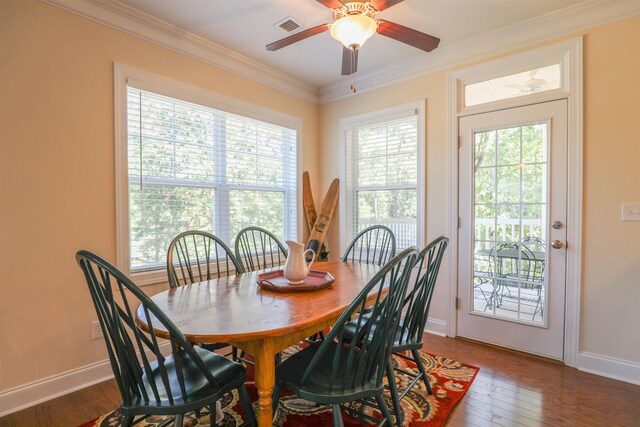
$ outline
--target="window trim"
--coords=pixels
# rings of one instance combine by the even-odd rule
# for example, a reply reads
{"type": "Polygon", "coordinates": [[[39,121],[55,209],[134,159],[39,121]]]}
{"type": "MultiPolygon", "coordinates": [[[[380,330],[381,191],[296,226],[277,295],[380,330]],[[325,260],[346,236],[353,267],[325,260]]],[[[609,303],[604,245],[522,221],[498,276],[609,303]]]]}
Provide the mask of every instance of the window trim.
{"type": "Polygon", "coordinates": [[[426,168],[425,151],[426,147],[425,128],[425,100],[420,100],[413,102],[407,103],[342,118],[339,122],[339,174],[341,182],[339,202],[340,238],[340,253],[342,254],[354,236],[348,236],[348,232],[351,228],[347,217],[346,160],[346,132],[355,127],[370,125],[416,114],[417,120],[417,183],[416,187],[417,193],[417,216],[416,220],[417,238],[417,247],[422,248],[426,239],[426,200],[425,196],[426,180],[426,168]]]}
{"type": "MultiPolygon", "coordinates": [[[[140,285],[149,285],[167,282],[166,268],[130,272],[130,244],[129,223],[128,178],[127,123],[127,87],[130,85],[140,89],[250,118],[267,122],[296,130],[296,171],[302,171],[302,140],[303,122],[302,118],[293,116],[224,95],[120,63],[114,61],[114,119],[116,234],[116,266],[131,277],[140,285]]],[[[303,207],[301,181],[296,178],[296,202],[298,207],[295,213],[296,239],[301,240],[303,225],[299,207],[303,207]]]]}

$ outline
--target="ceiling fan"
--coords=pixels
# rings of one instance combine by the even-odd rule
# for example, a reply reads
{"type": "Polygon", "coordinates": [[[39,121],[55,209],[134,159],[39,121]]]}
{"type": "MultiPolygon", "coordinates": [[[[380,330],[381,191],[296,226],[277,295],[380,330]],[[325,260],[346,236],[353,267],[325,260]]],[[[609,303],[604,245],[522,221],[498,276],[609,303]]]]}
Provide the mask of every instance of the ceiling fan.
{"type": "Polygon", "coordinates": [[[332,37],[343,44],[342,69],[342,75],[351,75],[357,71],[358,49],[364,44],[366,40],[377,32],[382,35],[399,41],[425,51],[429,52],[437,47],[441,39],[383,19],[375,19],[376,14],[403,1],[404,0],[378,0],[342,2],[338,0],[315,0],[333,10],[333,16],[334,22],[320,25],[300,32],[267,45],[266,50],[275,51],[299,41],[329,30],[332,37]]]}
{"type": "Polygon", "coordinates": [[[511,84],[507,86],[519,89],[521,94],[528,94],[533,93],[540,92],[544,90],[549,86],[550,82],[542,78],[537,78],[537,70],[529,72],[529,79],[525,82],[521,84],[511,84]]]}

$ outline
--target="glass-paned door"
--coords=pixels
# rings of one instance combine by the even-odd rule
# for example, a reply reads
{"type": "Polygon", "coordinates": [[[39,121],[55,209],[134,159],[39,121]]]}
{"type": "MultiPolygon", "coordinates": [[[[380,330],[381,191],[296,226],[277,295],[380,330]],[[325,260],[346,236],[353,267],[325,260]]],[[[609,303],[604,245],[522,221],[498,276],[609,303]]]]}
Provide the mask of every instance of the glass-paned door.
{"type": "Polygon", "coordinates": [[[546,103],[460,118],[461,145],[460,154],[460,209],[461,215],[459,293],[462,303],[458,315],[458,335],[561,359],[563,354],[564,306],[564,290],[566,191],[566,101],[555,101],[546,103]]]}

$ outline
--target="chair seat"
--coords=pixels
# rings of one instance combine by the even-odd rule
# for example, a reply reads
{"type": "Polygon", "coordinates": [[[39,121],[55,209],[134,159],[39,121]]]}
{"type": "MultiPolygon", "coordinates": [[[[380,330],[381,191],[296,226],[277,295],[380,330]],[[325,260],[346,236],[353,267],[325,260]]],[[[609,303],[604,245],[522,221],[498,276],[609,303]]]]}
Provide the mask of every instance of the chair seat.
{"type": "MultiPolygon", "coordinates": [[[[404,350],[419,349],[423,347],[422,337],[418,340],[407,337],[406,331],[403,335],[402,326],[402,319],[396,330],[392,349],[392,353],[404,351],[404,350]]],[[[355,321],[351,321],[344,326],[344,338],[347,340],[352,340],[356,326],[355,321]]],[[[367,313],[362,316],[362,319],[368,321],[370,317],[370,313],[367,313]]],[[[376,325],[371,326],[375,331],[376,325]]],[[[375,336],[375,333],[371,334],[375,336]]]]}
{"type": "MultiPolygon", "coordinates": [[[[370,395],[372,390],[382,389],[375,386],[375,378],[361,386],[342,390],[337,389],[329,390],[335,353],[338,351],[338,343],[332,342],[329,349],[322,356],[309,378],[301,386],[300,381],[322,342],[314,342],[307,347],[291,356],[276,368],[276,377],[280,386],[290,390],[304,399],[324,404],[329,404],[358,399],[366,395],[370,395]]],[[[347,363],[345,363],[349,349],[345,347],[341,352],[337,377],[342,378],[354,378],[355,372],[342,372],[347,363]]],[[[359,356],[354,353],[354,360],[359,356]]]]}
{"type": "Polygon", "coordinates": [[[150,402],[142,399],[132,401],[137,413],[141,413],[140,407],[149,406],[156,408],[166,406],[171,411],[171,406],[191,404],[206,399],[210,399],[213,394],[223,394],[230,390],[238,387],[246,381],[246,370],[244,366],[212,352],[198,347],[193,347],[207,368],[220,384],[219,388],[210,383],[202,374],[202,370],[196,365],[188,354],[183,351],[175,355],[171,355],[164,360],[170,388],[173,392],[173,405],[171,404],[164,385],[161,373],[157,362],[151,363],[151,373],[158,390],[160,402],[156,403],[148,376],[143,373],[143,379],[150,402]],[[176,372],[176,356],[183,371],[186,395],[182,395],[176,372]]]}

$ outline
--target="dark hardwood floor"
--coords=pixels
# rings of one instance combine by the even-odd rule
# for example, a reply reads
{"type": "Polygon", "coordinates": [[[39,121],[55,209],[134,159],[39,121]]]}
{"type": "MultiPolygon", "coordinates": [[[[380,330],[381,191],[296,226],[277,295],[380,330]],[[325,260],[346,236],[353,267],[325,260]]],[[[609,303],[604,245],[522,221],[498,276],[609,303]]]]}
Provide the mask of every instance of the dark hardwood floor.
{"type": "MultiPolygon", "coordinates": [[[[604,427],[617,426],[640,427],[640,386],[633,385],[585,373],[542,359],[469,341],[426,335],[426,351],[479,367],[480,371],[470,390],[454,410],[447,422],[447,426],[593,426],[604,427]]],[[[90,420],[117,407],[120,399],[115,381],[108,381],[16,413],[0,418],[0,427],[18,426],[23,427],[73,427],[90,420]]]]}

